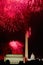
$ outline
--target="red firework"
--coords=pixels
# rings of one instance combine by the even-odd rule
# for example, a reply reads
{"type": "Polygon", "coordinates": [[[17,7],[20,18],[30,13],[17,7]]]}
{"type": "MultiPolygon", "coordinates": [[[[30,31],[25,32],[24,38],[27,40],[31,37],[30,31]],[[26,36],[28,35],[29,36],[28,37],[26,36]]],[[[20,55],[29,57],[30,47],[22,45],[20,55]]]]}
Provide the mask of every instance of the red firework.
{"type": "Polygon", "coordinates": [[[27,20],[29,20],[30,14],[32,12],[40,12],[38,11],[43,10],[43,1],[41,0],[3,0],[5,1],[1,0],[0,3],[0,8],[1,6],[0,11],[0,29],[3,31],[9,31],[9,32],[13,31],[14,32],[19,30],[23,30],[27,29],[29,21],[28,23],[27,20]]]}
{"type": "Polygon", "coordinates": [[[11,41],[9,44],[10,47],[12,51],[12,54],[23,54],[23,48],[24,46],[21,42],[17,41],[11,41]]]}

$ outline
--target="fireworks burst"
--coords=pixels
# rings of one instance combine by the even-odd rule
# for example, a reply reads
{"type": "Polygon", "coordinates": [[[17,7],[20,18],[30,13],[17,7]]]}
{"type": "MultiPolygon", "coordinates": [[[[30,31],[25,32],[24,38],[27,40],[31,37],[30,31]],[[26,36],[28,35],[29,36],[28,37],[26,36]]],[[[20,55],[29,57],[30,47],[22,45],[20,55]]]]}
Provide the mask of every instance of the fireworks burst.
{"type": "Polygon", "coordinates": [[[13,54],[23,54],[23,49],[24,45],[20,42],[16,41],[11,41],[9,44],[9,45],[11,49],[13,54]]]}
{"type": "Polygon", "coordinates": [[[43,1],[41,0],[3,0],[5,1],[1,0],[0,3],[0,8],[1,6],[0,11],[0,31],[7,31],[11,32],[12,31],[13,32],[21,30],[23,31],[27,29],[28,28],[29,18],[31,16],[30,13],[33,12],[38,12],[43,9],[43,1]]]}

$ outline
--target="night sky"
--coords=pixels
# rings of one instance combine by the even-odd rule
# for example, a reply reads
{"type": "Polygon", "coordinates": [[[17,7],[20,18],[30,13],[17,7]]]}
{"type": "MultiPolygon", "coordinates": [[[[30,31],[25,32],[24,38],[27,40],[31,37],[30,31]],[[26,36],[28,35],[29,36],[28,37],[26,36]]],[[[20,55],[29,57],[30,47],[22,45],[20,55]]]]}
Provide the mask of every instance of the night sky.
{"type": "MultiPolygon", "coordinates": [[[[37,56],[35,57],[39,57],[42,58],[43,56],[43,11],[39,12],[41,13],[35,13],[37,14],[31,13],[32,14],[31,17],[30,21],[29,26],[31,26],[32,30],[32,34],[30,38],[29,39],[29,57],[32,52],[37,56]]],[[[0,32],[0,46],[1,50],[3,50],[5,46],[6,49],[5,45],[8,44],[9,41],[12,40],[18,40],[24,43],[24,41],[25,37],[23,32],[19,31],[20,32],[14,32],[16,33],[12,32],[8,33],[10,32],[0,32]],[[2,48],[1,49],[1,47],[2,47],[2,48]]],[[[0,51],[0,54],[5,53],[3,52],[1,53],[0,51]]]]}
{"type": "Polygon", "coordinates": [[[32,29],[32,34],[29,40],[29,49],[30,47],[29,51],[31,55],[32,51],[36,56],[36,57],[43,58],[43,12],[42,10],[39,14],[39,12],[34,14],[33,12],[30,20],[30,24],[32,29]]]}
{"type": "MultiPolygon", "coordinates": [[[[31,32],[32,33],[31,36],[30,35],[29,42],[28,43],[29,44],[29,48],[28,47],[29,51],[28,52],[29,52],[29,57],[30,57],[31,53],[34,53],[36,57],[43,58],[43,8],[41,10],[40,9],[39,10],[38,9],[34,9],[34,7],[32,5],[33,9],[30,9],[28,7],[26,8],[27,5],[26,3],[25,4],[22,3],[21,5],[19,4],[19,6],[18,5],[16,5],[17,6],[16,8],[17,8],[16,10],[18,10],[17,12],[12,8],[14,6],[10,3],[10,5],[12,5],[11,7],[11,11],[9,10],[10,9],[9,7],[6,9],[6,7],[5,8],[6,10],[4,10],[4,7],[2,6],[1,5],[3,5],[3,1],[2,4],[0,5],[1,6],[1,9],[0,9],[0,56],[4,56],[5,54],[7,54],[7,53],[12,53],[10,48],[9,48],[9,43],[10,41],[15,40],[15,41],[17,40],[21,42],[24,44],[25,43],[25,32],[28,28],[31,27],[31,32]],[[20,7],[21,9],[18,9],[17,7],[20,7]],[[14,10],[13,13],[12,10],[14,10]],[[24,6],[22,7],[22,5],[24,6]],[[10,16],[10,14],[12,15],[10,16]],[[16,16],[16,15],[18,15],[16,16]],[[26,6],[25,6],[26,5],[26,6]],[[8,9],[9,8],[9,9],[8,9]],[[3,10],[4,10],[4,11],[3,10]],[[15,13],[14,12],[15,12],[15,13]],[[16,14],[15,14],[16,13],[16,14]],[[15,14],[15,15],[14,14],[15,14]],[[15,17],[14,17],[15,16],[15,17]],[[14,18],[13,18],[14,17],[14,18]]],[[[7,3],[5,6],[7,6],[9,4],[7,3]]],[[[27,6],[30,6],[31,4],[27,6]]],[[[34,5],[37,6],[37,5],[34,5]]],[[[5,2],[4,2],[5,3],[5,2]]],[[[14,2],[15,3],[15,2],[14,2]]]]}

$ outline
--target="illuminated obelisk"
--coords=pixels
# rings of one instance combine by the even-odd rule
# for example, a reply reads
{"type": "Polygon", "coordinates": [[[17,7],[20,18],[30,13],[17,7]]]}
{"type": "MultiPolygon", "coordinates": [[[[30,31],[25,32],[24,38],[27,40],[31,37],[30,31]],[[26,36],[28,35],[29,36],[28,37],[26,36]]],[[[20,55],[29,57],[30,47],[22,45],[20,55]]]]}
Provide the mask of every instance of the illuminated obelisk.
{"type": "Polygon", "coordinates": [[[29,34],[28,36],[28,31],[26,31],[25,38],[25,60],[26,58],[25,62],[28,58],[28,40],[29,34]]]}
{"type": "Polygon", "coordinates": [[[28,61],[28,48],[29,50],[28,45],[28,40],[31,34],[31,28],[29,26],[29,30],[26,31],[25,36],[25,62],[28,61]]]}

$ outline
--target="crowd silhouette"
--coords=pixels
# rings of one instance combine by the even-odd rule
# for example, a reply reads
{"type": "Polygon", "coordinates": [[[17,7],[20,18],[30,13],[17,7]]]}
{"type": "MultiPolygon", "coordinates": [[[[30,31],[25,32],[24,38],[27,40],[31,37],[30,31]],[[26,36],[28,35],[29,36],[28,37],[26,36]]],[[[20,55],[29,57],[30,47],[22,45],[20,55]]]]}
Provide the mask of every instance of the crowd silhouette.
{"type": "MultiPolygon", "coordinates": [[[[37,58],[36,60],[27,61],[26,63],[23,63],[23,61],[20,61],[19,64],[17,64],[18,65],[20,64],[20,65],[22,64],[25,65],[25,64],[28,65],[28,64],[30,65],[32,64],[35,65],[35,64],[38,64],[39,65],[39,64],[42,64],[43,65],[43,61],[41,60],[39,61],[37,58]]],[[[9,60],[7,60],[4,62],[4,60],[0,60],[0,65],[2,64],[2,65],[4,64],[5,65],[8,64],[11,65],[9,60]]],[[[15,63],[14,65],[16,65],[15,63]]],[[[12,65],[13,65],[13,64],[12,65]]]]}

